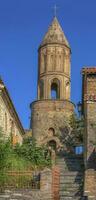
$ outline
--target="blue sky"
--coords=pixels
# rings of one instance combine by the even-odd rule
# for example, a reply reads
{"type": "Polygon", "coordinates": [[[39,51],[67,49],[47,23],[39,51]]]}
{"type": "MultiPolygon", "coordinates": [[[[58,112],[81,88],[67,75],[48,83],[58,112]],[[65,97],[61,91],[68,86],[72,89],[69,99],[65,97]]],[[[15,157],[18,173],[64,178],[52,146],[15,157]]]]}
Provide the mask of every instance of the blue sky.
{"type": "Polygon", "coordinates": [[[37,93],[37,70],[38,64],[37,60],[38,56],[37,51],[39,45],[52,20],[53,16],[53,8],[56,3],[58,7],[58,19],[61,25],[70,44],[72,50],[71,75],[71,84],[72,88],[71,93],[71,99],[75,104],[80,100],[81,96],[81,77],[80,73],[83,66],[96,66],[96,0],[0,0],[0,74],[6,85],[22,123],[25,128],[29,127],[30,119],[30,110],[29,106],[32,101],[36,99],[37,93]]]}

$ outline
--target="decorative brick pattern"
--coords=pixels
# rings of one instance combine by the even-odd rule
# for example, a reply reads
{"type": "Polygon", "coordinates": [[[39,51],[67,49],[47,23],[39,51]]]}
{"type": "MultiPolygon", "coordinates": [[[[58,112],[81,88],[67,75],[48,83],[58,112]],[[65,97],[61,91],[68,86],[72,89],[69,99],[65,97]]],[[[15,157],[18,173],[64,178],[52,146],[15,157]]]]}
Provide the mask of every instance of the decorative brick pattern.
{"type": "Polygon", "coordinates": [[[52,190],[53,196],[53,200],[59,200],[60,198],[59,192],[60,190],[60,169],[58,167],[54,167],[52,171],[52,190]]]}

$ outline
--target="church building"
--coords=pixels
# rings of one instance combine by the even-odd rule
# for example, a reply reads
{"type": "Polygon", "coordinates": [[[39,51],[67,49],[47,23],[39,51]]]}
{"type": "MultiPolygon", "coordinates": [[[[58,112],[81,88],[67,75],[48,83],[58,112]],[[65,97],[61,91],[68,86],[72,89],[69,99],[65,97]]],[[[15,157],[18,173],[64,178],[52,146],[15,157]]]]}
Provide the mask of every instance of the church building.
{"type": "Polygon", "coordinates": [[[59,148],[61,144],[59,138],[62,137],[63,132],[66,127],[69,127],[68,123],[69,123],[70,116],[74,113],[74,105],[70,100],[71,83],[70,72],[70,68],[71,50],[70,46],[60,25],[56,17],[55,17],[52,22],[44,38],[39,47],[38,52],[38,94],[37,101],[33,102],[31,105],[32,114],[31,117],[31,123],[32,133],[36,140],[38,144],[48,144],[48,143],[52,144],[58,148],[59,148]]]}
{"type": "Polygon", "coordinates": [[[0,130],[3,134],[3,137],[6,139],[12,138],[11,139],[13,145],[18,144],[16,143],[22,144],[24,135],[25,135],[25,132],[19,118],[15,108],[12,101],[10,97],[7,89],[3,81],[0,78],[0,130]]]}
{"type": "MultiPolygon", "coordinates": [[[[28,134],[33,136],[36,140],[37,146],[43,145],[47,145],[51,149],[51,153],[55,152],[56,158],[56,162],[55,164],[59,171],[58,175],[59,179],[58,186],[57,184],[55,175],[54,182],[52,178],[52,190],[50,185],[50,188],[52,194],[50,198],[47,197],[43,200],[96,200],[96,67],[93,66],[89,67],[84,67],[82,70],[82,115],[84,121],[84,125],[83,140],[73,144],[71,121],[75,113],[75,106],[73,102],[71,102],[71,48],[69,43],[56,16],[54,18],[38,49],[38,75],[37,100],[30,104],[31,111],[30,130],[25,131],[21,123],[12,101],[10,97],[7,89],[2,80],[0,78],[0,128],[2,129],[5,138],[11,137],[13,145],[14,144],[18,143],[22,144],[23,138],[28,134]],[[77,147],[82,147],[82,151],[76,151],[77,147]],[[55,182],[56,183],[54,188],[53,186],[55,182]]],[[[49,195],[47,189],[46,189],[45,194],[49,195]]],[[[46,184],[46,188],[49,187],[49,183],[46,184]]],[[[42,184],[44,187],[44,178],[42,184]]]]}
{"type": "MultiPolygon", "coordinates": [[[[56,160],[56,164],[60,171],[59,193],[55,196],[54,200],[74,200],[84,200],[86,199],[91,200],[96,200],[96,67],[84,67],[82,70],[82,116],[84,120],[84,126],[83,139],[82,143],[78,144],[72,144],[72,130],[70,126],[70,121],[72,117],[75,113],[75,106],[73,102],[71,102],[71,62],[70,64],[71,56],[71,49],[66,37],[56,17],[55,16],[38,49],[38,86],[37,91],[38,95],[36,101],[31,103],[31,125],[33,137],[36,139],[38,145],[47,145],[55,150],[57,159],[56,160]],[[79,152],[74,148],[79,145],[83,147],[83,151],[79,152]]],[[[53,189],[56,191],[56,188],[53,189]]]]}

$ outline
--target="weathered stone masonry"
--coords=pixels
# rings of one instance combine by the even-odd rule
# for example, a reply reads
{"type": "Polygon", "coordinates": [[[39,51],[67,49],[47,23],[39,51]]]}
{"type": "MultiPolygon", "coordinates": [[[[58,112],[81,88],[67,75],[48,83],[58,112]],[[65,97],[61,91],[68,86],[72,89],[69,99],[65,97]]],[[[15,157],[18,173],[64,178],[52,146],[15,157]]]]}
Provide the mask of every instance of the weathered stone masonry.
{"type": "Polygon", "coordinates": [[[68,42],[56,17],[55,17],[44,38],[39,48],[38,52],[39,56],[38,65],[38,96],[37,98],[38,100],[32,103],[31,106],[32,115],[31,116],[31,125],[33,137],[35,138],[38,144],[46,144],[51,141],[53,141],[56,143],[57,149],[60,145],[59,136],[62,135],[62,130],[63,130],[65,126],[69,126],[68,122],[69,124],[70,117],[74,112],[74,105],[70,100],[70,64],[71,50],[68,42]],[[52,92],[55,93],[55,96],[52,96],[52,92]]]}
{"type": "Polygon", "coordinates": [[[95,200],[96,196],[96,68],[92,68],[83,68],[82,72],[83,76],[83,94],[82,98],[83,108],[83,112],[85,120],[85,137],[84,135],[85,147],[85,194],[88,195],[89,199],[91,198],[95,200]]]}

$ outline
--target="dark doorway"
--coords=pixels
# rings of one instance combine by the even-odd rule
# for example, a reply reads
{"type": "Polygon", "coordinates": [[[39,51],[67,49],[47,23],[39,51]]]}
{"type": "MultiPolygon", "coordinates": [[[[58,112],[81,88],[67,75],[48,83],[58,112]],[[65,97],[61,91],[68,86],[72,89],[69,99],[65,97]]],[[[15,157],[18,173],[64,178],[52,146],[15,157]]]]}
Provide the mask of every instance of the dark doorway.
{"type": "Polygon", "coordinates": [[[48,146],[49,146],[54,150],[56,151],[56,142],[53,140],[52,140],[48,142],[48,146]]]}

